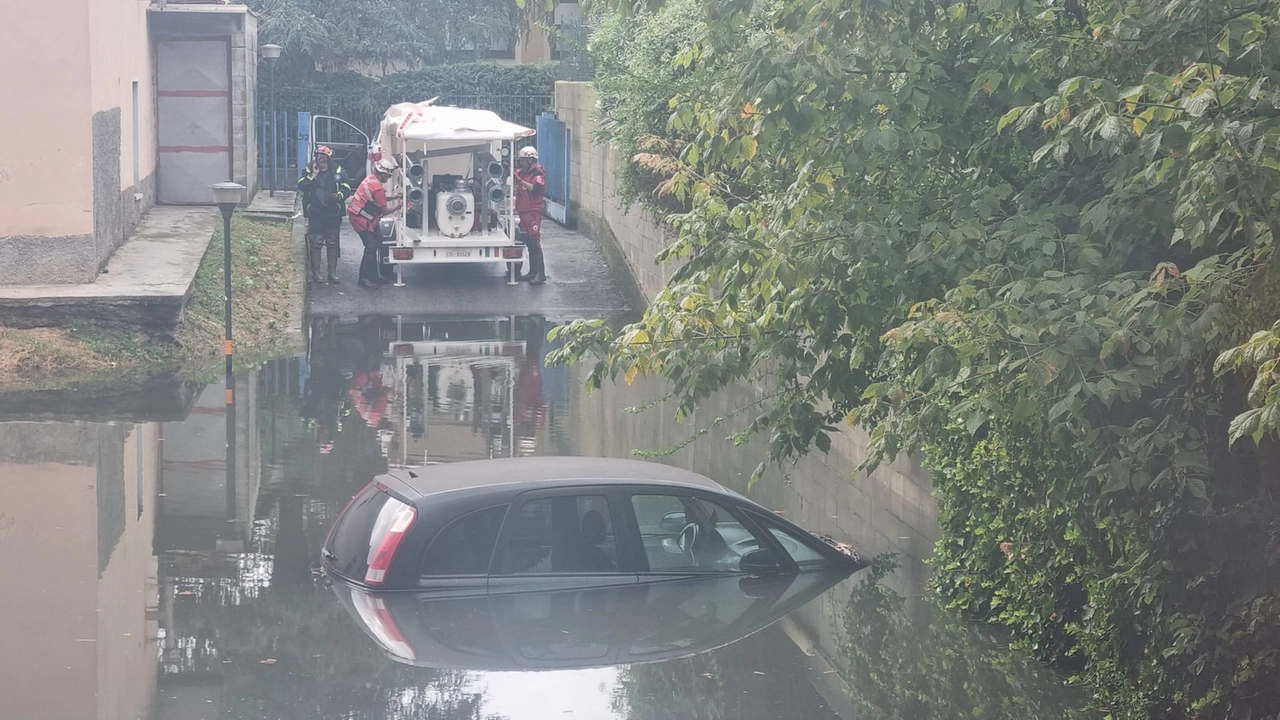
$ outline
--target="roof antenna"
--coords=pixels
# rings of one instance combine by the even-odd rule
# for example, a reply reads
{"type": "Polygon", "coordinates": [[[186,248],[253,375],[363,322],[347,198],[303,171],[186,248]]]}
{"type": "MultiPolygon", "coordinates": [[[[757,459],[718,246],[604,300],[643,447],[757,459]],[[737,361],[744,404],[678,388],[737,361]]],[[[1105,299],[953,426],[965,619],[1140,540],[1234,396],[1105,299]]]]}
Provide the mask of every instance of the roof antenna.
{"type": "Polygon", "coordinates": [[[408,474],[411,479],[415,479],[418,478],[418,475],[412,471],[408,471],[408,474]]]}

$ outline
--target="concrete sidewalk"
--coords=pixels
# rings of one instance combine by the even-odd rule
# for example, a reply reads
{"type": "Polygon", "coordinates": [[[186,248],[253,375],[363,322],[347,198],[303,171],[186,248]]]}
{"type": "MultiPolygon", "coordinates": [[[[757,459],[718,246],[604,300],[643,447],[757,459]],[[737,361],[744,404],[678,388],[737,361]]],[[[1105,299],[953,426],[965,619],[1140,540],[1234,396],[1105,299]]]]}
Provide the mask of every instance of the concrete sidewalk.
{"type": "Polygon", "coordinates": [[[155,207],[145,216],[133,233],[112,256],[106,269],[92,284],[0,286],[0,324],[20,328],[60,326],[68,327],[87,322],[136,329],[155,335],[169,336],[180,321],[196,275],[220,216],[216,209],[204,207],[155,207]]]}
{"type": "Polygon", "coordinates": [[[256,220],[272,222],[286,222],[292,220],[297,213],[295,208],[297,196],[296,191],[276,190],[273,198],[267,190],[262,190],[257,193],[244,211],[245,217],[256,220]]]}

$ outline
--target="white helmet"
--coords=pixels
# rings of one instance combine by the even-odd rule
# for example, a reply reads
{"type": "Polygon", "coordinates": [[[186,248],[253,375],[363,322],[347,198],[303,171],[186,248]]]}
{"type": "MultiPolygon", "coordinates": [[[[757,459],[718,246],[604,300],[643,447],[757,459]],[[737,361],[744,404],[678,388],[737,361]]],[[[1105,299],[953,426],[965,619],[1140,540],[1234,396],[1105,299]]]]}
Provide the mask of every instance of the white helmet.
{"type": "Polygon", "coordinates": [[[398,165],[394,159],[390,157],[385,157],[375,162],[374,167],[375,171],[382,173],[389,174],[393,173],[398,167],[398,165]]]}
{"type": "Polygon", "coordinates": [[[537,149],[533,146],[527,146],[520,149],[518,156],[520,158],[527,158],[538,159],[538,154],[537,149]]]}

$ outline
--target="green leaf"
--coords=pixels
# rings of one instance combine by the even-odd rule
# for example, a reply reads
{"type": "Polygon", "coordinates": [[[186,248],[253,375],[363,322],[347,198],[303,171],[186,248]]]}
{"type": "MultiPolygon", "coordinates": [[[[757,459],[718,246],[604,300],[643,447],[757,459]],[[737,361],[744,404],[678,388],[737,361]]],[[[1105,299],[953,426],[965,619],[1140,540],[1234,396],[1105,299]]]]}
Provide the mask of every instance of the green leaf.
{"type": "Polygon", "coordinates": [[[1104,119],[1099,129],[1100,136],[1104,139],[1113,142],[1117,142],[1129,137],[1125,123],[1119,116],[1111,115],[1104,119]]]}
{"type": "Polygon", "coordinates": [[[1188,479],[1187,484],[1188,489],[1194,497],[1204,500],[1208,499],[1206,486],[1203,480],[1199,478],[1193,477],[1188,479]]]}
{"type": "Polygon", "coordinates": [[[1052,421],[1072,410],[1074,406],[1076,399],[1074,395],[1068,395],[1060,400],[1051,407],[1047,415],[1047,419],[1052,421]]]}
{"type": "Polygon", "coordinates": [[[1002,132],[1005,127],[1021,118],[1030,108],[1030,106],[1016,107],[1003,115],[997,122],[997,133],[1002,132]]]}
{"type": "Polygon", "coordinates": [[[978,410],[971,414],[966,421],[965,426],[970,435],[976,434],[988,421],[988,416],[986,412],[982,410],[978,410]]]}

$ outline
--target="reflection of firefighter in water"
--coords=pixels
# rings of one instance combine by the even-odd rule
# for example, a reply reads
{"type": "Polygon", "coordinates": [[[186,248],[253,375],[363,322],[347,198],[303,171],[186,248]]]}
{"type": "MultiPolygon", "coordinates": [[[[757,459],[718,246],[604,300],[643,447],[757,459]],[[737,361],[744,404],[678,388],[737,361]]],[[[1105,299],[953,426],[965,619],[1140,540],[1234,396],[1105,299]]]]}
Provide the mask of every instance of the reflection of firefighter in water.
{"type": "Polygon", "coordinates": [[[368,427],[377,428],[383,424],[390,394],[389,389],[383,382],[383,374],[379,371],[359,371],[353,374],[347,388],[347,395],[355,409],[368,427]]]}
{"type": "Polygon", "coordinates": [[[310,419],[315,430],[317,447],[323,455],[332,451],[336,437],[340,429],[340,418],[343,412],[342,406],[348,382],[338,365],[336,328],[331,319],[317,321],[313,326],[310,357],[311,370],[305,391],[303,415],[310,419]]]}
{"type": "Polygon", "coordinates": [[[519,369],[514,389],[515,435],[525,442],[519,443],[526,454],[531,453],[536,449],[536,442],[539,433],[545,425],[547,410],[542,391],[541,367],[542,357],[542,343],[544,335],[544,323],[541,318],[531,317],[525,319],[524,326],[526,348],[523,360],[519,369]]]}

